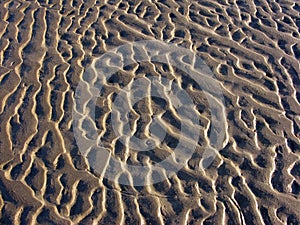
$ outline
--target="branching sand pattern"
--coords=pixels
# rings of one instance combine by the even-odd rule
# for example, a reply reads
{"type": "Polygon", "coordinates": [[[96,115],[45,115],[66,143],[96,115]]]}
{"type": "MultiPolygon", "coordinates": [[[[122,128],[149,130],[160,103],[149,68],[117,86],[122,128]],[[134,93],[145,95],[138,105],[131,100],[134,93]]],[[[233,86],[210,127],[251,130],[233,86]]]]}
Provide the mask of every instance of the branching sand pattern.
{"type": "Polygon", "coordinates": [[[0,224],[300,224],[300,218],[300,106],[299,60],[300,56],[300,4],[296,1],[270,0],[142,1],[94,1],[50,0],[40,1],[2,0],[0,4],[0,100],[0,192],[0,224]],[[85,71],[95,59],[115,47],[136,41],[157,39],[190,49],[202,58],[211,69],[222,88],[226,107],[227,135],[226,145],[221,149],[211,165],[203,171],[199,166],[210,129],[210,111],[203,93],[188,75],[166,65],[157,63],[138,63],[119,70],[103,89],[103,98],[99,98],[95,123],[107,146],[116,157],[131,163],[160,160],[171,153],[178,140],[178,127],[182,121],[175,118],[168,104],[154,98],[142,100],[133,107],[131,126],[142,137],[147,134],[139,131],[146,131],[151,121],[151,114],[159,115],[168,128],[166,138],[157,151],[151,152],[128,153],[113,132],[111,125],[110,107],[116,93],[134,79],[148,74],[174,79],[193,99],[199,113],[200,129],[198,144],[193,156],[175,176],[160,183],[143,187],[124,186],[99,177],[79,151],[73,134],[72,115],[75,90],[85,71]]]}

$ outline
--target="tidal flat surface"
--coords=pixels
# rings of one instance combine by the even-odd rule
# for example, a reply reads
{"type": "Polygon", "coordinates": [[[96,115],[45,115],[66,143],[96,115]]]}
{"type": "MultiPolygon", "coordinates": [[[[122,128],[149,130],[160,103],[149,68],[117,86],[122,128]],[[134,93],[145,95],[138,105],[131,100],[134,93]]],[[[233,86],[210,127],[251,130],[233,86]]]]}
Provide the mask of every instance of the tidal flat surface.
{"type": "MultiPolygon", "coordinates": [[[[0,224],[84,224],[124,224],[128,225],[141,224],[206,224],[300,224],[300,39],[300,3],[295,0],[218,0],[184,1],[167,0],[159,1],[44,0],[38,1],[0,0],[0,224]],[[121,55],[134,60],[143,53],[136,50],[134,43],[147,40],[155,40],[187,49],[205,62],[222,94],[214,92],[214,87],[201,87],[187,71],[198,71],[197,64],[181,55],[177,65],[152,61],[135,62],[125,66],[118,60],[103,60],[97,64],[99,58],[120,46],[130,44],[135,54],[121,55]],[[147,185],[137,185],[125,167],[110,168],[116,175],[114,180],[102,175],[108,159],[97,156],[97,149],[88,148],[83,152],[74,131],[81,131],[87,140],[101,140],[101,148],[105,148],[110,156],[126,165],[132,165],[149,168],[149,175],[139,178],[147,180],[147,185]],[[117,71],[107,80],[101,83],[101,92],[94,102],[94,116],[81,123],[74,123],[74,104],[79,84],[85,83],[83,92],[92,93],[92,84],[96,83],[95,73],[88,74],[90,68],[97,72],[106,72],[113,68],[117,71]],[[183,167],[168,177],[165,173],[157,174],[150,167],[169,157],[171,165],[187,155],[183,152],[174,157],[174,151],[182,139],[187,147],[196,142],[193,153],[183,161],[183,167]],[[192,102],[192,111],[198,118],[197,127],[186,118],[179,117],[176,107],[184,105],[186,98],[175,94],[187,93],[192,102]],[[212,160],[203,160],[205,150],[211,145],[210,135],[213,131],[217,138],[223,133],[222,140],[217,147],[211,147],[213,154],[212,160]],[[140,92],[148,95],[131,104],[134,94],[130,92],[135,83],[140,92]],[[223,108],[222,115],[217,115],[209,103],[208,96],[223,108]],[[220,127],[212,127],[212,118],[225,123],[225,131],[220,127]],[[114,104],[120,93],[126,93],[118,104],[124,103],[123,108],[114,104]],[[161,97],[152,95],[153,87],[161,87],[161,97]],[[151,176],[163,176],[159,183],[151,183],[151,176]],[[136,145],[130,145],[129,135],[141,141],[136,145]],[[127,176],[129,186],[120,182],[121,176],[127,176]],[[143,146],[153,145],[150,151],[139,151],[143,146]],[[122,118],[124,106],[129,111],[126,118],[122,118]],[[183,124],[189,124],[190,129],[182,132],[183,124]],[[186,65],[186,71],[175,66],[186,65]],[[154,131],[161,135],[151,135],[154,131]]],[[[75,108],[81,115],[90,110],[88,97],[83,109],[75,108]]],[[[151,49],[162,55],[164,49],[151,49]]]]}

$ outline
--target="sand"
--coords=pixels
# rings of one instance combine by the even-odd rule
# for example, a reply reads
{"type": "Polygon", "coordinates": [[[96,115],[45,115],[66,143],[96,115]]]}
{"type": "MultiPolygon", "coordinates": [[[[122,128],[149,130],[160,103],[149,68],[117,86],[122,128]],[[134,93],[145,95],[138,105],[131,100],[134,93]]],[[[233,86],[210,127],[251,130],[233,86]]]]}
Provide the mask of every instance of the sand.
{"type": "MultiPolygon", "coordinates": [[[[0,224],[150,224],[300,224],[300,63],[300,4],[295,0],[263,0],[149,1],[49,0],[39,1],[1,0],[0,5],[0,204],[0,224]],[[89,91],[81,115],[87,112],[94,80],[87,75],[89,68],[97,69],[97,59],[120,46],[146,40],[155,40],[185,48],[204,61],[214,76],[214,87],[219,86],[222,96],[208,87],[212,101],[223,103],[223,115],[214,119],[224,122],[226,128],[211,128],[215,110],[210,107],[208,95],[189,74],[175,67],[187,59],[181,58],[176,66],[158,62],[139,62],[123,67],[118,60],[98,65],[98,69],[116,67],[116,73],[107,81],[102,84],[101,96],[94,101],[95,115],[87,124],[74,123],[74,104],[79,85],[85,83],[83,91],[89,91]],[[97,153],[98,149],[86,148],[84,152],[74,133],[85,127],[85,140],[96,138],[88,131],[95,130],[109,156],[124,164],[149,167],[169,157],[171,164],[185,157],[182,168],[171,176],[150,170],[149,174],[163,179],[155,185],[148,176],[135,171],[136,179],[147,180],[147,185],[136,185],[123,167],[106,166],[107,159],[97,153]],[[119,99],[125,106],[113,106],[117,95],[135,82],[141,81],[140,91],[149,95],[151,84],[164,85],[160,93],[166,100],[155,97],[144,97],[131,106],[129,101],[131,94],[119,99]],[[194,113],[200,121],[197,125],[180,117],[172,104],[186,104],[186,97],[182,98],[172,92],[173,88],[188,94],[195,107],[188,113],[194,113]],[[122,136],[130,135],[146,141],[150,136],[152,128],[158,129],[165,138],[153,137],[154,149],[146,151],[138,151],[149,142],[130,146],[122,136]],[[127,177],[131,185],[122,184],[117,176],[112,180],[100,173],[107,168],[127,177]],[[182,138],[185,146],[196,145],[192,155],[182,151],[175,158],[174,150],[182,138]],[[219,135],[225,132],[220,143],[216,146],[211,147],[210,133],[215,132],[219,135]],[[209,145],[214,153],[211,160],[202,160],[209,145]],[[190,128],[191,133],[181,133],[183,123],[190,128]],[[130,111],[127,119],[121,118],[124,107],[130,111]],[[124,132],[126,122],[130,128],[129,133],[124,132]],[[148,77],[155,77],[155,82],[148,77]]],[[[198,71],[193,64],[188,71],[198,71]]]]}

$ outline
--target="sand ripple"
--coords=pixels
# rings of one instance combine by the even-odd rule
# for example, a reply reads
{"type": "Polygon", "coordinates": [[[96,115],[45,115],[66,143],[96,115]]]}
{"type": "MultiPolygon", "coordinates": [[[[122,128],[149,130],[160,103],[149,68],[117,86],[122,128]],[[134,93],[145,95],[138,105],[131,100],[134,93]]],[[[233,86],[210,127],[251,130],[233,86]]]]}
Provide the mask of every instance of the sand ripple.
{"type": "MultiPolygon", "coordinates": [[[[39,1],[3,0],[0,4],[0,149],[0,224],[300,224],[300,186],[300,83],[299,79],[300,39],[300,5],[295,1],[251,0],[163,1],[134,1],[57,0],[39,1]],[[226,107],[227,133],[228,140],[211,165],[204,172],[199,166],[203,152],[207,144],[210,116],[205,95],[194,83],[178,71],[173,71],[158,63],[138,63],[127,68],[122,68],[103,90],[103,98],[97,102],[99,109],[95,123],[106,144],[116,157],[134,164],[151,160],[160,160],[170,153],[173,145],[178,142],[178,125],[182,121],[172,118],[172,110],[165,104],[157,99],[147,99],[138,103],[132,112],[131,127],[137,131],[145,129],[151,121],[151,114],[160,115],[163,122],[170,128],[158,154],[145,152],[128,159],[128,154],[112,130],[109,114],[113,95],[133,79],[146,73],[168,77],[184,77],[178,83],[191,95],[199,113],[200,133],[197,147],[193,156],[175,176],[160,183],[143,187],[122,186],[99,177],[90,167],[86,158],[82,156],[75,141],[72,124],[72,112],[75,90],[85,70],[97,58],[117,46],[135,41],[154,39],[160,40],[190,49],[199,55],[213,71],[222,88],[226,107]]],[[[147,133],[136,133],[142,137],[147,133]]]]}

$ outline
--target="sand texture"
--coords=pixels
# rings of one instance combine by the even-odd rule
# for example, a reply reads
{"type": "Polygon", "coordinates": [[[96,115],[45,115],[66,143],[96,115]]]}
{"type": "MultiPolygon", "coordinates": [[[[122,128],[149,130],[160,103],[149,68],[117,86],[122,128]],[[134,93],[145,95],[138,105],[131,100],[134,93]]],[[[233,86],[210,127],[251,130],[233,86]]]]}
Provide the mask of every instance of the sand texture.
{"type": "MultiPolygon", "coordinates": [[[[59,225],[78,224],[125,225],[196,224],[248,224],[300,224],[300,2],[296,0],[218,0],[181,1],[169,0],[158,1],[46,0],[35,1],[12,0],[0,0],[0,224],[55,224],[59,225]],[[97,59],[116,47],[146,40],[157,40],[185,48],[202,58],[214,75],[214,81],[222,92],[216,94],[211,87],[200,87],[190,75],[174,66],[152,61],[138,62],[125,66],[112,60],[97,64],[97,59]],[[106,162],[94,163],[102,158],[91,148],[83,152],[74,135],[75,130],[85,132],[86,139],[95,137],[89,131],[94,129],[110,155],[121,162],[142,166],[153,165],[172,155],[181,138],[187,147],[195,143],[194,153],[183,162],[184,166],[177,172],[157,183],[141,186],[119,183],[120,176],[130,176],[122,166],[115,180],[106,179],[100,172],[106,162]],[[85,83],[82,90],[92,94],[93,73],[89,74],[89,69],[115,68],[117,72],[102,84],[101,96],[95,100],[96,111],[93,119],[88,118],[83,124],[74,123],[74,105],[78,84],[85,83]],[[131,94],[118,99],[122,107],[113,105],[125,88],[135,83],[139,92],[150,95],[153,84],[166,86],[160,94],[166,100],[156,97],[145,97],[132,105],[128,104],[131,94]],[[178,111],[171,104],[181,104],[180,96],[170,92],[171,88],[187,93],[195,107],[187,113],[194,113],[200,122],[196,125],[178,116],[178,111]],[[151,131],[165,126],[163,142],[156,136],[152,140],[155,147],[148,151],[136,151],[150,143],[142,142],[138,145],[128,145],[120,138],[125,135],[126,121],[131,135],[143,140],[151,136],[151,131]],[[204,168],[206,161],[202,160],[206,148],[211,144],[210,132],[224,132],[224,136],[211,163],[204,168]],[[226,125],[225,130],[220,127],[211,128],[214,111],[210,106],[204,88],[212,92],[209,98],[219,104],[222,95],[224,116],[214,117],[226,125]],[[126,106],[130,111],[127,119],[122,118],[122,110],[126,106]],[[182,124],[188,124],[190,133],[181,134],[182,124]]],[[[90,100],[88,96],[83,103],[85,108],[75,110],[87,112],[90,100]]],[[[186,67],[190,72],[198,69],[192,64],[186,67]]],[[[183,57],[177,62],[185,64],[189,59],[183,57]]],[[[188,154],[182,151],[178,157],[183,158],[188,154]]],[[[127,53],[129,58],[134,59],[135,55],[127,53]]],[[[161,54],[162,49],[157,49],[157,55],[161,54]]],[[[147,175],[139,178],[147,180],[147,175]]]]}

